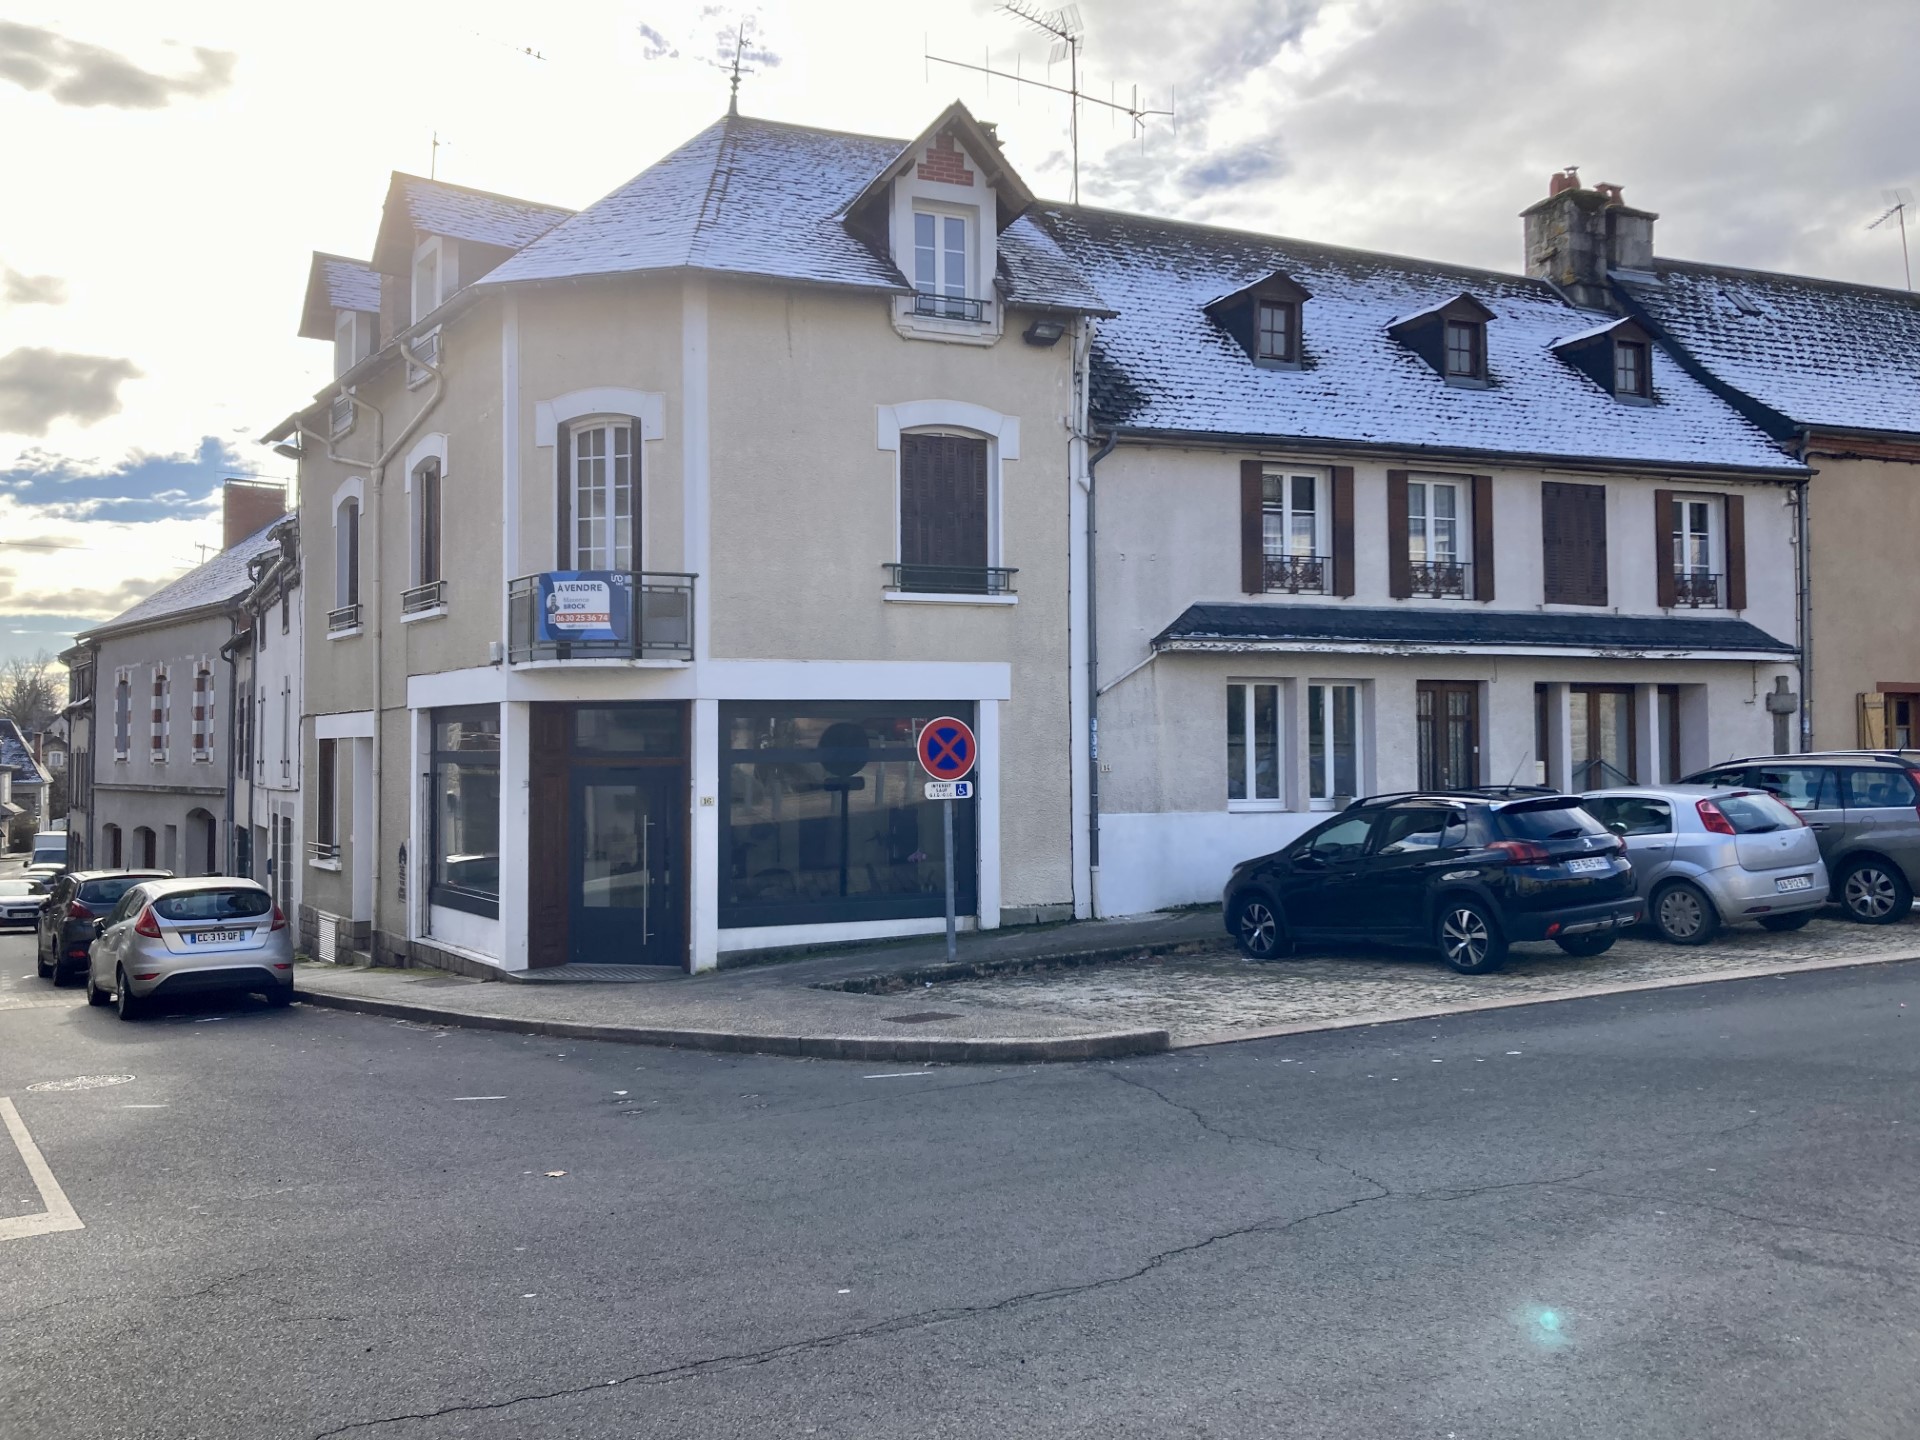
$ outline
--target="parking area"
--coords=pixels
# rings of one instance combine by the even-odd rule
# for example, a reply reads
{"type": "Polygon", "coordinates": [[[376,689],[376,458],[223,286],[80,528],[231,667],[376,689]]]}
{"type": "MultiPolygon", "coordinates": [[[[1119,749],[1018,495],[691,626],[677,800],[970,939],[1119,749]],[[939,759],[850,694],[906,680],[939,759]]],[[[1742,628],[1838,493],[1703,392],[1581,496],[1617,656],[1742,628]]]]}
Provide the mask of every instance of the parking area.
{"type": "Polygon", "coordinates": [[[1871,926],[1822,917],[1797,932],[1776,935],[1753,926],[1735,927],[1705,946],[1676,946],[1634,934],[1597,958],[1575,959],[1549,944],[1515,946],[1505,970],[1486,976],[1456,976],[1430,954],[1369,947],[1323,948],[1271,963],[1248,962],[1226,939],[1203,953],[1145,958],[1093,967],[1053,969],[943,983],[928,994],[941,1006],[1058,1013],[1084,1022],[1166,1028],[1176,1046],[1216,1043],[1289,1029],[1368,1022],[1708,979],[1721,979],[1821,964],[1856,963],[1920,956],[1920,911],[1897,925],[1871,926]]]}

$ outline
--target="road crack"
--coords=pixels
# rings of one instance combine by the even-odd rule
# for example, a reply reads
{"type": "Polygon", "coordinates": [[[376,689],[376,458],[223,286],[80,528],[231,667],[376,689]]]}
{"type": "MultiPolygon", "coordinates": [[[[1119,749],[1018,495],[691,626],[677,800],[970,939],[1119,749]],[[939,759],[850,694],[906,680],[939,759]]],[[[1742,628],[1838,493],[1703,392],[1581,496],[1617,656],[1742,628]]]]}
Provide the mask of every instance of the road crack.
{"type": "Polygon", "coordinates": [[[1843,1238],[1872,1240],[1907,1249],[1920,1249],[1920,1242],[1874,1231],[1843,1228],[1756,1214],[1709,1201],[1670,1196],[1607,1190],[1571,1183],[1568,1187],[1598,1196],[1668,1205],[1706,1209],[1729,1217],[1769,1227],[1794,1230],[1843,1238]]]}

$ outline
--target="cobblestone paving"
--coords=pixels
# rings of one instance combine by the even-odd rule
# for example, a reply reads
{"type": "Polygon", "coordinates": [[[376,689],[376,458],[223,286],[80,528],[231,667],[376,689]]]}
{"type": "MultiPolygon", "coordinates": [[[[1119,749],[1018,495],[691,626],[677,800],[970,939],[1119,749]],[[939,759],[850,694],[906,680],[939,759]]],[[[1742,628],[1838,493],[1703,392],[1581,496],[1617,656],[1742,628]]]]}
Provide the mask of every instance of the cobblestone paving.
{"type": "Polygon", "coordinates": [[[1489,1000],[1545,999],[1586,990],[1699,975],[1727,976],[1800,962],[1920,956],[1919,913],[1897,926],[1875,927],[1819,918],[1797,933],[1774,934],[1753,926],[1735,927],[1704,947],[1680,947],[1645,938],[1622,939],[1603,956],[1577,960],[1550,944],[1516,945],[1503,972],[1481,977],[1458,976],[1425,954],[1371,948],[1321,949],[1289,960],[1260,964],[1244,960],[1223,936],[1218,950],[1066,970],[1045,970],[940,985],[940,1005],[1055,1011],[1086,1021],[1167,1028],[1176,1046],[1282,1026],[1470,1007],[1489,1000]]]}

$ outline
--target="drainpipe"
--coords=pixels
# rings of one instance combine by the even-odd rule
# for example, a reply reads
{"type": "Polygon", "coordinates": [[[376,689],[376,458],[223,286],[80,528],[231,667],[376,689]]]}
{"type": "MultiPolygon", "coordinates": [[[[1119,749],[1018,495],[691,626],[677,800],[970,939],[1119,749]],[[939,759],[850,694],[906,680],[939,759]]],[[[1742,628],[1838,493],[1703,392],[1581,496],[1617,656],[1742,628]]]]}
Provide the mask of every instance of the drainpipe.
{"type": "MultiPolygon", "coordinates": [[[[1121,431],[1115,426],[1088,458],[1084,483],[1087,495],[1086,516],[1087,584],[1087,663],[1088,667],[1087,702],[1089,763],[1088,776],[1088,852],[1091,871],[1096,880],[1100,865],[1100,831],[1098,701],[1099,694],[1097,580],[1097,519],[1095,473],[1098,465],[1116,446],[1121,431]]],[[[1096,885],[1089,902],[1097,901],[1096,885]]]]}
{"type": "MultiPolygon", "coordinates": [[[[1810,476],[1796,480],[1793,494],[1796,552],[1797,618],[1799,633],[1801,697],[1799,723],[1801,753],[1812,750],[1813,716],[1813,659],[1811,651],[1811,627],[1812,615],[1809,500],[1810,496],[1810,476]]],[[[1810,433],[1803,429],[1797,447],[1797,458],[1805,466],[1810,445],[1810,433]]]]}
{"type": "Polygon", "coordinates": [[[237,756],[235,741],[237,711],[235,707],[236,681],[235,644],[240,635],[239,620],[246,612],[242,604],[228,613],[231,635],[229,641],[222,645],[219,652],[227,667],[227,692],[226,781],[224,803],[226,854],[226,873],[233,874],[235,866],[234,822],[235,818],[234,792],[237,756]]]}

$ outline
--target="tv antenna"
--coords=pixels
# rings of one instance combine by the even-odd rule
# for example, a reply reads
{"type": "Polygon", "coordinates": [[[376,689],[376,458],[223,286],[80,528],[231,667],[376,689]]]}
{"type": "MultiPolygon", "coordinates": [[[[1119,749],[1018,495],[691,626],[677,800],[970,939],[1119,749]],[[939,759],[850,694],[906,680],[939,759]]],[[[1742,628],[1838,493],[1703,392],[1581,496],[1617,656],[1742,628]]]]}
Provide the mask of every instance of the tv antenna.
{"type": "Polygon", "coordinates": [[[1891,202],[1888,209],[1866,227],[1870,231],[1881,227],[1891,220],[1897,221],[1901,238],[1903,261],[1907,289],[1911,292],[1913,288],[1904,214],[1914,204],[1912,192],[1904,189],[1883,191],[1884,198],[1891,202]]]}
{"type": "Polygon", "coordinates": [[[1048,58],[1049,67],[1065,59],[1069,65],[1069,83],[1066,87],[993,67],[991,63],[976,64],[925,54],[924,59],[1068,96],[1070,103],[1070,146],[1072,161],[1071,200],[1079,203],[1079,120],[1082,103],[1091,103],[1128,116],[1135,134],[1143,134],[1148,117],[1175,117],[1171,92],[1166,110],[1141,104],[1137,85],[1133,87],[1130,103],[1086,94],[1080,87],[1079,55],[1085,36],[1078,5],[1072,3],[1056,10],[1042,10],[1030,0],[1005,0],[997,7],[1054,39],[1048,58]]]}
{"type": "Polygon", "coordinates": [[[450,146],[453,142],[441,140],[436,129],[432,135],[432,146],[430,158],[430,179],[437,179],[437,155],[440,148],[450,146]]]}

